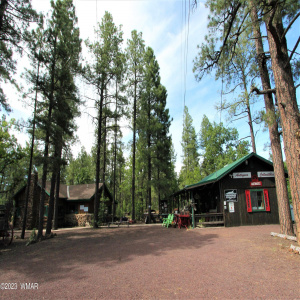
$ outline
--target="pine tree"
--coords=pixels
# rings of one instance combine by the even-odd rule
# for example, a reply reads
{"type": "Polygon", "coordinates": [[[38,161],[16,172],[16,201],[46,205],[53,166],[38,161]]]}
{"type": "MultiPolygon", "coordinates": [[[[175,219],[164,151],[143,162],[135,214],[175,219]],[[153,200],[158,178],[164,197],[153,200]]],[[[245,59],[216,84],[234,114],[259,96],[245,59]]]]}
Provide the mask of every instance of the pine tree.
{"type": "MultiPolygon", "coordinates": [[[[72,0],[59,0],[55,2],[51,0],[52,14],[48,20],[45,29],[44,24],[40,24],[38,29],[33,32],[29,41],[33,59],[37,59],[41,65],[39,79],[37,83],[41,96],[38,102],[37,109],[37,124],[40,131],[40,136],[44,143],[43,161],[42,182],[41,186],[42,190],[39,209],[39,217],[38,238],[42,237],[43,229],[45,190],[46,183],[49,166],[52,166],[52,173],[59,173],[60,165],[55,163],[60,160],[61,153],[66,137],[71,135],[74,129],[72,119],[76,116],[78,100],[76,95],[77,91],[74,82],[74,76],[79,70],[79,54],[81,50],[81,41],[79,38],[79,29],[75,27],[77,21],[72,0]],[[51,164],[49,155],[53,150],[54,158],[51,164]],[[36,47],[34,37],[39,36],[36,47]]],[[[55,179],[53,174],[50,196],[49,211],[47,233],[51,233],[51,225],[53,213],[55,179]]],[[[36,83],[35,77],[31,76],[33,83],[36,83]]]]}
{"type": "Polygon", "coordinates": [[[128,91],[129,97],[133,100],[132,123],[133,132],[132,153],[132,210],[131,212],[133,221],[135,218],[135,198],[136,165],[135,167],[136,159],[136,127],[137,111],[138,101],[141,94],[141,91],[143,79],[143,60],[145,49],[144,41],[142,39],[142,33],[138,33],[134,30],[131,34],[131,40],[128,40],[127,55],[127,59],[128,69],[127,73],[128,79],[128,91]]]}
{"type": "MultiPolygon", "coordinates": [[[[277,199],[278,201],[280,225],[280,233],[289,235],[293,235],[294,231],[291,216],[287,184],[285,177],[285,170],[278,127],[272,93],[264,93],[264,99],[266,111],[267,123],[270,137],[273,160],[275,179],[277,199]]],[[[253,34],[255,39],[256,51],[256,60],[258,64],[259,71],[263,90],[271,90],[271,86],[268,68],[267,65],[267,57],[264,51],[263,43],[259,24],[257,10],[252,0],[250,1],[251,7],[251,18],[253,25],[253,34]]]]}
{"type": "MultiPolygon", "coordinates": [[[[274,167],[276,182],[278,184],[279,192],[282,197],[277,197],[283,202],[279,206],[281,217],[281,229],[285,232],[291,232],[291,224],[289,216],[290,215],[286,195],[286,191],[282,159],[281,150],[279,149],[280,141],[278,137],[274,106],[272,102],[272,93],[276,93],[277,103],[283,103],[283,105],[278,105],[282,125],[283,138],[288,166],[289,175],[293,180],[292,197],[296,211],[300,211],[299,204],[299,194],[296,187],[299,185],[299,171],[296,169],[300,166],[297,152],[299,148],[299,140],[295,137],[299,131],[299,112],[296,100],[295,88],[291,66],[291,61],[295,53],[295,46],[288,56],[287,44],[285,36],[295,20],[300,15],[298,13],[300,8],[298,1],[251,1],[247,2],[237,1],[230,1],[228,2],[212,0],[207,2],[211,9],[213,15],[209,26],[213,27],[211,33],[218,27],[218,24],[222,24],[224,38],[221,38],[221,45],[220,50],[215,50],[215,45],[214,41],[218,41],[220,37],[209,39],[210,43],[208,47],[202,48],[202,52],[206,52],[208,59],[206,62],[198,64],[196,61],[194,70],[197,71],[199,80],[206,72],[210,72],[218,63],[222,55],[226,55],[232,58],[236,55],[235,50],[242,32],[247,28],[252,27],[256,43],[257,59],[260,70],[260,74],[263,86],[263,91],[259,91],[256,87],[254,90],[260,94],[267,95],[265,101],[269,123],[269,129],[274,160],[274,167]],[[271,90],[266,64],[266,60],[267,56],[263,50],[259,28],[263,20],[266,24],[269,47],[272,63],[272,70],[274,75],[276,88],[271,90]],[[290,23],[284,31],[282,23],[283,18],[290,23]],[[227,14],[228,18],[224,18],[227,14]],[[249,20],[251,15],[252,20],[249,20]]],[[[300,228],[300,218],[297,217],[300,213],[296,214],[296,220],[297,228],[300,228]]],[[[300,235],[300,229],[297,229],[299,237],[300,235]]]]}
{"type": "MultiPolygon", "coordinates": [[[[1,0],[0,5],[0,82],[6,82],[8,81],[16,85],[12,75],[15,74],[17,62],[14,57],[14,51],[22,54],[23,50],[21,43],[27,39],[26,36],[28,27],[30,23],[38,20],[37,13],[32,8],[30,0],[1,0]]],[[[6,97],[2,88],[0,86],[0,103],[5,110],[10,110],[6,97]]]]}
{"type": "MultiPolygon", "coordinates": [[[[138,175],[138,185],[145,186],[148,211],[148,221],[151,222],[151,209],[158,206],[158,202],[153,204],[152,200],[153,190],[157,192],[158,199],[161,194],[167,194],[166,188],[162,183],[165,179],[166,174],[171,175],[169,169],[172,163],[171,158],[171,140],[168,135],[170,123],[169,113],[166,106],[167,91],[160,81],[159,70],[159,66],[152,49],[148,47],[145,53],[143,84],[143,90],[141,96],[137,122],[138,140],[137,144],[138,152],[138,168],[140,171],[138,175]]],[[[143,194],[143,189],[140,190],[143,194]]]]}
{"type": "MultiPolygon", "coordinates": [[[[285,11],[289,7],[285,7],[286,3],[281,3],[281,1],[271,1],[266,9],[265,21],[269,47],[276,90],[276,96],[281,123],[286,160],[289,176],[289,180],[291,189],[296,227],[296,234],[299,246],[300,244],[300,195],[299,191],[300,181],[300,160],[299,156],[300,142],[300,115],[296,95],[296,91],[291,64],[290,62],[295,52],[295,46],[290,55],[287,46],[286,35],[287,31],[283,25],[283,18],[285,11]]],[[[299,13],[300,7],[299,2],[294,2],[299,13]]],[[[292,15],[297,15],[294,11],[292,15]]],[[[290,5],[293,3],[287,3],[290,5]]]]}
{"type": "Polygon", "coordinates": [[[180,187],[182,188],[187,185],[194,183],[200,180],[199,152],[198,154],[199,144],[198,146],[197,137],[195,129],[192,124],[193,120],[188,111],[187,105],[185,106],[184,111],[183,130],[182,135],[182,139],[181,144],[183,152],[183,165],[181,168],[179,177],[180,187]]]}
{"type": "Polygon", "coordinates": [[[212,124],[204,114],[202,121],[199,135],[200,137],[200,147],[202,151],[201,156],[202,156],[201,171],[203,176],[207,176],[212,173],[220,169],[226,165],[233,162],[249,153],[249,143],[246,141],[239,142],[238,133],[237,128],[228,128],[224,127],[223,123],[218,124],[214,122],[212,124]]]}
{"type": "MultiPolygon", "coordinates": [[[[105,106],[109,86],[112,82],[116,75],[122,71],[120,67],[120,60],[121,44],[123,40],[121,28],[117,28],[113,22],[112,14],[106,12],[99,27],[96,31],[97,39],[95,43],[86,42],[92,55],[94,60],[93,64],[87,65],[85,69],[85,77],[88,83],[93,86],[96,90],[99,98],[96,103],[97,115],[96,150],[95,194],[94,207],[94,228],[98,227],[99,194],[100,170],[100,153],[101,147],[102,145],[105,153],[106,149],[105,143],[106,139],[102,138],[107,129],[103,127],[103,123],[106,120],[103,111],[104,106],[107,114],[109,112],[107,106],[105,106]]],[[[103,179],[104,181],[106,163],[104,160],[103,167],[103,179]]]]}
{"type": "Polygon", "coordinates": [[[172,119],[170,117],[168,108],[167,110],[166,108],[167,92],[164,86],[160,85],[157,92],[158,101],[158,105],[156,111],[156,118],[158,122],[156,133],[154,140],[155,146],[154,150],[153,163],[153,176],[154,182],[153,186],[156,193],[158,199],[158,203],[160,203],[160,200],[168,198],[173,192],[177,188],[176,181],[176,176],[174,170],[174,164],[172,148],[172,140],[169,134],[169,130],[171,123],[172,119]]]}
{"type": "Polygon", "coordinates": [[[84,147],[82,147],[76,159],[70,158],[69,164],[68,164],[66,172],[67,172],[67,176],[66,180],[68,185],[88,184],[94,182],[94,176],[95,174],[94,169],[94,165],[93,161],[92,156],[87,153],[84,147]]]}

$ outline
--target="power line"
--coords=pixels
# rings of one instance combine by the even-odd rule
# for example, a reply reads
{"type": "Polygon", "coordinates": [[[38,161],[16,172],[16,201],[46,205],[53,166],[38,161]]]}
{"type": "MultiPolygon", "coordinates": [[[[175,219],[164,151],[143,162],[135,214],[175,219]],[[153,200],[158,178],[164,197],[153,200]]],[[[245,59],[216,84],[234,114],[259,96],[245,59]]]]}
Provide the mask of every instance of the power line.
{"type": "MultiPolygon", "coordinates": [[[[188,2],[188,14],[187,11],[187,2],[188,1],[184,0],[184,31],[185,35],[184,39],[183,68],[183,115],[183,123],[184,121],[184,111],[186,99],[186,87],[187,69],[188,51],[189,37],[189,33],[190,13],[190,0],[188,2]]],[[[182,16],[183,14],[183,7],[182,9],[182,16]]],[[[182,2],[182,7],[183,5],[183,0],[182,2]]],[[[183,21],[183,16],[182,18],[182,23],[183,21]]]]}

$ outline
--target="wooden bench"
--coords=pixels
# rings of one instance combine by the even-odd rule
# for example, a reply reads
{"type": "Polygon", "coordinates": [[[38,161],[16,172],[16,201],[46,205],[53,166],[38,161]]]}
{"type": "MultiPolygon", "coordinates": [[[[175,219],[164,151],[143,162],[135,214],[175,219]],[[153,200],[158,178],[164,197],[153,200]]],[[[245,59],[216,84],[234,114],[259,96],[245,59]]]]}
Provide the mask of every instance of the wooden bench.
{"type": "Polygon", "coordinates": [[[205,222],[199,222],[200,224],[207,225],[224,225],[224,221],[209,221],[205,222]]]}
{"type": "Polygon", "coordinates": [[[121,221],[123,222],[117,221],[119,222],[108,222],[108,227],[110,227],[112,225],[117,225],[118,228],[120,225],[125,225],[126,223],[128,228],[129,226],[129,221],[121,221]]]}
{"type": "Polygon", "coordinates": [[[224,218],[223,213],[217,213],[213,212],[215,213],[210,213],[196,214],[195,217],[199,220],[199,224],[206,225],[224,225],[224,218]],[[201,223],[200,219],[204,219],[201,223]]]}

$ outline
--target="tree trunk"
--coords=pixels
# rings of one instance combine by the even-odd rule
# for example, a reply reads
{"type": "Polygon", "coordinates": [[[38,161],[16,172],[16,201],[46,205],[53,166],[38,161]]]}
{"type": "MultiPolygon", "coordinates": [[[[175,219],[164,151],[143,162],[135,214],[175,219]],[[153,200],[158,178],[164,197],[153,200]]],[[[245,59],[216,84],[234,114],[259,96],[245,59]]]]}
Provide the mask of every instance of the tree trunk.
{"type": "Polygon", "coordinates": [[[114,142],[114,168],[113,187],[113,202],[112,206],[113,212],[113,217],[114,215],[115,210],[116,192],[116,179],[117,161],[117,110],[118,92],[118,85],[116,80],[116,91],[115,116],[115,123],[114,142]]]}
{"type": "Polygon", "coordinates": [[[250,129],[251,140],[252,146],[252,150],[255,154],[256,152],[256,145],[254,132],[253,125],[252,117],[251,112],[249,101],[249,96],[246,88],[245,87],[245,91],[247,94],[248,99],[247,100],[247,110],[248,122],[250,129]]]}
{"type": "Polygon", "coordinates": [[[100,101],[98,109],[98,119],[97,140],[97,144],[96,165],[95,188],[94,209],[94,221],[93,228],[98,228],[98,224],[99,216],[98,218],[100,196],[99,193],[100,170],[100,150],[102,138],[101,139],[102,129],[102,122],[103,108],[104,88],[104,81],[103,77],[101,81],[100,92],[100,101]]]}
{"type": "Polygon", "coordinates": [[[37,239],[41,239],[43,235],[44,212],[44,207],[46,195],[45,189],[46,187],[46,183],[48,168],[48,158],[50,138],[50,132],[52,112],[54,99],[55,74],[56,62],[56,49],[57,37],[55,37],[54,44],[54,51],[52,64],[51,71],[51,84],[49,102],[49,107],[47,119],[48,125],[47,123],[46,130],[45,144],[44,153],[43,172],[42,176],[41,195],[39,207],[39,223],[38,230],[37,239]]]}
{"type": "Polygon", "coordinates": [[[107,139],[107,128],[106,124],[107,118],[106,101],[107,97],[107,89],[105,89],[104,105],[105,109],[102,117],[103,121],[103,160],[102,177],[102,182],[105,183],[106,175],[106,157],[107,139]]]}
{"type": "MultiPolygon", "coordinates": [[[[47,159],[48,161],[49,141],[49,130],[47,130],[46,134],[46,138],[44,152],[44,157],[43,170],[42,177],[41,192],[41,196],[39,206],[39,221],[37,239],[41,239],[43,235],[44,217],[44,207],[46,195],[45,189],[46,187],[47,174],[48,168],[48,164],[47,159]]],[[[49,119],[49,115],[51,115],[51,111],[49,111],[48,119],[49,119]]]]}
{"type": "MultiPolygon", "coordinates": [[[[280,227],[280,232],[283,234],[292,235],[294,234],[289,203],[287,185],[285,174],[282,152],[280,139],[273,100],[271,92],[268,94],[264,94],[264,99],[266,111],[268,118],[268,125],[271,144],[271,148],[273,156],[273,162],[275,178],[276,190],[279,213],[280,227]]],[[[267,59],[264,52],[261,34],[258,19],[256,8],[251,1],[252,8],[251,9],[251,16],[253,24],[254,24],[253,29],[255,40],[257,57],[259,69],[263,90],[270,90],[271,88],[270,80],[266,61],[267,59]]]]}
{"type": "Polygon", "coordinates": [[[291,67],[288,54],[286,40],[283,36],[284,31],[282,21],[282,17],[280,12],[275,10],[277,9],[276,3],[266,21],[266,26],[273,71],[276,88],[276,94],[281,121],[287,166],[289,175],[291,192],[293,203],[296,227],[297,232],[296,233],[298,242],[300,245],[300,192],[299,188],[300,184],[300,160],[299,156],[300,144],[300,140],[296,138],[298,132],[300,132],[299,127],[299,111],[297,103],[296,94],[291,67]]]}
{"type": "Polygon", "coordinates": [[[8,5],[8,1],[6,0],[2,0],[0,4],[0,33],[4,32],[3,31],[3,23],[4,15],[8,5]]]}
{"type": "MultiPolygon", "coordinates": [[[[51,183],[50,194],[48,212],[47,222],[46,231],[46,235],[50,235],[51,233],[53,216],[54,206],[55,189],[56,181],[56,167],[54,167],[51,178],[51,183]]],[[[56,157],[53,158],[56,159],[56,157]]]]}
{"type": "Polygon", "coordinates": [[[104,84],[102,79],[102,81],[100,95],[100,101],[98,109],[98,119],[97,140],[97,145],[96,162],[95,187],[94,208],[94,219],[93,228],[98,228],[98,221],[99,201],[99,191],[100,171],[100,148],[101,144],[102,124],[102,118],[103,100],[103,96],[104,84]]]}
{"type": "Polygon", "coordinates": [[[147,145],[148,151],[147,155],[148,173],[147,191],[148,205],[148,220],[150,224],[151,222],[151,144],[150,127],[151,109],[150,102],[150,98],[148,101],[148,120],[147,139],[147,145]]]}
{"type": "Polygon", "coordinates": [[[36,83],[35,100],[34,108],[33,123],[32,136],[30,152],[30,160],[28,172],[28,178],[27,183],[26,194],[24,212],[23,224],[22,225],[21,239],[25,239],[25,233],[27,218],[27,213],[28,207],[29,197],[31,182],[31,176],[33,160],[33,155],[35,136],[36,114],[37,104],[37,99],[38,89],[37,84],[38,86],[39,73],[40,65],[40,61],[38,62],[37,73],[36,83]]]}
{"type": "Polygon", "coordinates": [[[132,160],[132,220],[135,220],[135,169],[136,151],[136,120],[137,102],[137,94],[136,96],[137,91],[136,87],[137,83],[136,74],[136,69],[135,71],[134,95],[133,114],[133,140],[132,151],[133,155],[132,160]]]}
{"type": "Polygon", "coordinates": [[[60,170],[60,162],[62,150],[62,136],[61,136],[57,138],[57,143],[55,146],[55,150],[53,160],[53,167],[51,181],[50,196],[47,221],[46,234],[47,235],[51,234],[52,227],[53,217],[55,214],[55,205],[57,210],[58,201],[57,194],[58,191],[58,198],[59,196],[59,186],[60,185],[56,186],[57,181],[57,178],[61,177],[59,176],[60,170]],[[55,204],[56,201],[56,206],[55,204]]]}
{"type": "MultiPolygon", "coordinates": [[[[54,204],[54,221],[53,228],[54,230],[58,229],[58,215],[59,199],[60,181],[60,168],[57,174],[56,183],[55,199],[54,204]]],[[[61,158],[61,155],[60,156],[61,158]]]]}

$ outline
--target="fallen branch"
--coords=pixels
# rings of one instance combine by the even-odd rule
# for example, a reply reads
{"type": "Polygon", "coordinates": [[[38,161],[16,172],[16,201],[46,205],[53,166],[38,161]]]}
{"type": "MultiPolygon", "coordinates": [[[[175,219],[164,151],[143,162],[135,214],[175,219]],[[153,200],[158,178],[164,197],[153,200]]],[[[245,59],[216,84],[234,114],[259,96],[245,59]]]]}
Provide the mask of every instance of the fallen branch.
{"type": "Polygon", "coordinates": [[[271,232],[271,236],[275,236],[290,240],[297,241],[297,240],[296,236],[291,236],[283,234],[275,233],[276,232],[271,232]]]}
{"type": "Polygon", "coordinates": [[[300,254],[300,247],[298,246],[291,245],[289,249],[290,252],[294,252],[296,254],[300,254]]]}

